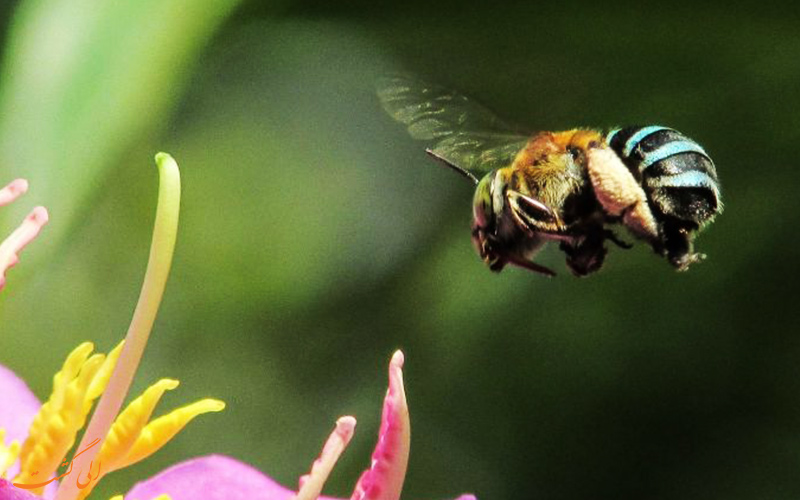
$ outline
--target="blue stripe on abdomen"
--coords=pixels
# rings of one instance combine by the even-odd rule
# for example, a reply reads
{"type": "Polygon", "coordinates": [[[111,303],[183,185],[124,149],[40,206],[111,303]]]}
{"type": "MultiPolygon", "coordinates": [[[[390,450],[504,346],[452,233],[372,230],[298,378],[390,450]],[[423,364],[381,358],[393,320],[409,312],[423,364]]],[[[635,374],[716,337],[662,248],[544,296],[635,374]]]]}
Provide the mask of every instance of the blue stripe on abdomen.
{"type": "Polygon", "coordinates": [[[704,149],[698,144],[692,141],[686,140],[681,140],[677,141],[672,141],[665,144],[652,151],[645,153],[643,160],[639,166],[640,173],[652,165],[671,156],[686,153],[698,153],[708,158],[708,156],[704,149]]]}
{"type": "Polygon", "coordinates": [[[706,188],[712,190],[715,194],[718,193],[717,183],[705,172],[697,170],[691,170],[679,174],[668,176],[663,176],[655,178],[649,180],[648,185],[654,188],[663,188],[667,187],[676,188],[706,188]]]}
{"type": "Polygon", "coordinates": [[[626,142],[622,152],[622,157],[629,157],[634,148],[644,139],[651,134],[664,130],[672,130],[662,126],[646,126],[636,131],[626,142]]]}
{"type": "Polygon", "coordinates": [[[619,128],[615,128],[607,133],[605,138],[606,142],[606,144],[610,144],[616,134],[621,130],[623,129],[619,128]]]}

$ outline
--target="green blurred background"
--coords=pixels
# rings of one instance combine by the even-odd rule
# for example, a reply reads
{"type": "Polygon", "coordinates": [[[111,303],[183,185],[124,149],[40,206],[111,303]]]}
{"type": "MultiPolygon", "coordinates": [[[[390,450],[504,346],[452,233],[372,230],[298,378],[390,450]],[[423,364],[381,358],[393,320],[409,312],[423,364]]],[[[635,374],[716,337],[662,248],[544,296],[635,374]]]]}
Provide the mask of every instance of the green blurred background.
{"type": "Polygon", "coordinates": [[[800,133],[800,39],[798,7],[724,2],[700,4],[464,2],[368,2],[191,0],[24,0],[0,5],[4,40],[0,95],[0,179],[29,178],[30,194],[0,214],[5,233],[36,203],[50,207],[51,223],[10,275],[0,299],[0,362],[16,370],[43,399],[64,356],[84,339],[106,352],[124,335],[144,271],[157,190],[153,153],[168,150],[181,164],[184,194],[176,259],[158,322],[134,386],[137,392],[160,377],[177,377],[183,384],[161,403],[164,410],[210,395],[229,402],[224,413],[200,418],[153,458],[102,480],[94,495],[104,499],[182,458],[213,452],[235,455],[290,486],[307,470],[338,415],[353,414],[360,420],[356,436],[328,483],[326,494],[348,496],[375,443],[389,356],[402,347],[414,437],[404,499],[439,499],[473,491],[480,499],[573,498],[733,499],[800,498],[800,338],[798,324],[797,150],[800,133]],[[674,126],[702,144],[715,160],[723,185],[725,212],[697,241],[709,260],[680,275],[641,244],[629,252],[612,248],[602,272],[585,280],[571,277],[556,247],[543,251],[540,261],[561,273],[551,280],[516,269],[491,274],[475,254],[469,238],[472,186],[434,163],[381,108],[372,88],[376,77],[401,69],[472,95],[502,116],[536,130],[654,123],[674,126]]]}

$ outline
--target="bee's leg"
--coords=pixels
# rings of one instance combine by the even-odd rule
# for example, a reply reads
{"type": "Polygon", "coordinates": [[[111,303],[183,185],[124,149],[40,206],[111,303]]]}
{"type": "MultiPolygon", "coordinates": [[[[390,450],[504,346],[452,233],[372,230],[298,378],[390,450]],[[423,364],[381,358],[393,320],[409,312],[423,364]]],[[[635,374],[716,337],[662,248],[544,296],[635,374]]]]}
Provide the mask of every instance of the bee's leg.
{"type": "Polygon", "coordinates": [[[625,249],[629,249],[633,248],[633,245],[624,241],[619,239],[615,233],[611,230],[606,229],[604,232],[604,237],[612,242],[619,247],[625,249]]]}
{"type": "Polygon", "coordinates": [[[555,211],[547,205],[536,199],[522,194],[520,192],[508,189],[506,195],[511,213],[518,225],[530,232],[550,234],[558,234],[564,232],[564,227],[555,211]]]}
{"type": "Polygon", "coordinates": [[[535,263],[529,260],[511,255],[505,255],[502,257],[495,257],[494,260],[490,260],[484,259],[491,271],[500,273],[507,264],[511,264],[531,271],[551,277],[556,275],[556,273],[548,268],[535,263]]]}
{"type": "Polygon", "coordinates": [[[498,246],[496,239],[493,235],[486,233],[482,228],[474,227],[472,233],[472,239],[476,249],[484,263],[494,272],[500,272],[507,263],[494,249],[498,246]]]}
{"type": "Polygon", "coordinates": [[[529,260],[518,258],[511,256],[506,256],[506,262],[513,265],[550,277],[556,276],[556,273],[550,269],[544,266],[535,263],[529,260]]]}
{"type": "Polygon", "coordinates": [[[660,237],[658,226],[648,204],[646,194],[631,172],[624,164],[613,150],[607,147],[598,146],[588,149],[587,154],[587,169],[597,199],[607,214],[613,217],[622,216],[623,222],[636,236],[651,242],[658,241],[660,237]]]}
{"type": "Polygon", "coordinates": [[[501,272],[507,263],[507,261],[503,259],[498,259],[488,263],[490,271],[497,272],[497,273],[501,272]]]}
{"type": "MultiPolygon", "coordinates": [[[[563,232],[563,227],[557,214],[549,206],[534,198],[524,195],[517,191],[509,189],[505,194],[512,216],[519,227],[531,234],[559,234],[563,232]]],[[[551,269],[533,262],[528,258],[515,255],[505,255],[504,258],[507,263],[551,277],[557,275],[551,269]]]]}
{"type": "Polygon", "coordinates": [[[665,255],[671,264],[679,271],[686,271],[690,265],[702,261],[706,256],[701,253],[695,253],[693,250],[693,231],[697,228],[691,224],[682,223],[671,220],[667,220],[663,227],[663,243],[659,253],[659,248],[654,247],[658,253],[665,255]]]}
{"type": "Polygon", "coordinates": [[[507,264],[511,264],[535,272],[549,276],[554,276],[557,274],[548,268],[537,264],[523,257],[504,252],[501,256],[491,249],[496,245],[493,237],[480,233],[474,233],[478,235],[476,239],[479,253],[484,261],[489,267],[491,271],[500,273],[507,264]]]}
{"type": "Polygon", "coordinates": [[[604,242],[609,231],[600,226],[586,230],[582,236],[569,240],[561,241],[560,248],[567,256],[566,263],[575,276],[582,277],[597,271],[602,267],[607,251],[604,242]]]}

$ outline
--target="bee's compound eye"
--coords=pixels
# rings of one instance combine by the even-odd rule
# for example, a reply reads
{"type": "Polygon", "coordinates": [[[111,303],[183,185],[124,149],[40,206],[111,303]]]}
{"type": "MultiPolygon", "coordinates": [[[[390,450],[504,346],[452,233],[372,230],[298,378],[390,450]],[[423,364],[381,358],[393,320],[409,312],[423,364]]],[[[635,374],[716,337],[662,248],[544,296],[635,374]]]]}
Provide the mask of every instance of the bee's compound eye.
{"type": "Polygon", "coordinates": [[[569,146],[567,150],[570,155],[571,155],[573,159],[577,159],[582,153],[580,149],[580,148],[573,146],[569,146]]]}
{"type": "Polygon", "coordinates": [[[487,174],[479,183],[476,189],[473,202],[474,226],[484,229],[491,227],[494,223],[493,190],[492,176],[487,174]]]}

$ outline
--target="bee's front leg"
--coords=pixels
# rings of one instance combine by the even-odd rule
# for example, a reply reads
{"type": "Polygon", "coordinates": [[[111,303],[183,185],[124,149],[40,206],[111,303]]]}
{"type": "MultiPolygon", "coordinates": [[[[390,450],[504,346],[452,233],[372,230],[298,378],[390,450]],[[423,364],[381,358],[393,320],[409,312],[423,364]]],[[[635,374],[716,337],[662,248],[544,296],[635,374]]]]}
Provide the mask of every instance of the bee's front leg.
{"type": "Polygon", "coordinates": [[[548,268],[532,261],[530,257],[547,239],[565,237],[564,233],[565,229],[558,214],[551,208],[543,202],[512,189],[508,189],[505,193],[506,204],[514,222],[517,228],[527,234],[529,242],[533,242],[532,247],[518,253],[514,252],[504,256],[505,261],[510,264],[530,270],[548,276],[556,276],[555,272],[548,268]],[[546,239],[541,238],[543,235],[546,239]]]}
{"type": "Polygon", "coordinates": [[[544,203],[534,198],[525,195],[517,191],[510,189],[506,191],[506,199],[512,215],[517,224],[523,229],[530,233],[540,233],[548,235],[558,236],[565,232],[566,228],[558,214],[550,207],[544,203]]]}
{"type": "Polygon", "coordinates": [[[515,256],[506,256],[506,262],[513,265],[550,277],[556,276],[556,273],[550,269],[544,266],[538,264],[529,260],[513,257],[515,256]]]}
{"type": "Polygon", "coordinates": [[[511,264],[538,273],[551,277],[557,274],[548,268],[532,262],[527,256],[529,252],[535,252],[535,247],[540,246],[537,244],[523,253],[518,253],[520,249],[513,249],[497,240],[496,236],[487,233],[479,229],[473,230],[473,240],[480,255],[486,265],[494,272],[500,272],[507,264],[511,264]]]}

